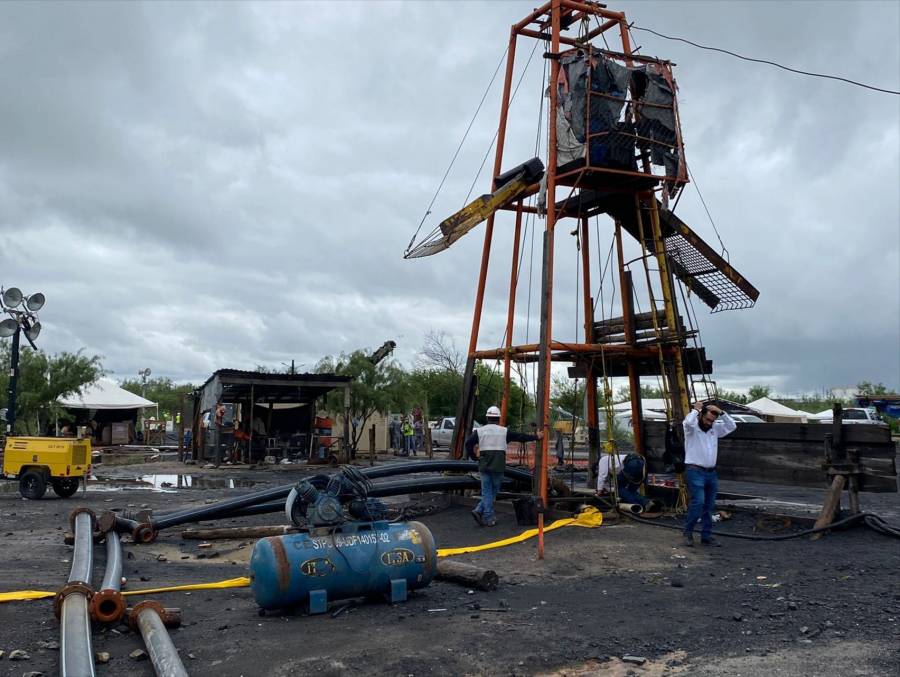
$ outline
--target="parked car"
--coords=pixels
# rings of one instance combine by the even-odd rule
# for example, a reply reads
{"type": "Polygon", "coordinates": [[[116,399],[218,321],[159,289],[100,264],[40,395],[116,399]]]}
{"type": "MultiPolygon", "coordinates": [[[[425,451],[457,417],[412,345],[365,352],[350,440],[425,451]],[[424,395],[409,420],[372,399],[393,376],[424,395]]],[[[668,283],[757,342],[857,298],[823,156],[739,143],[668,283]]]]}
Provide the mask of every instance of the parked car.
{"type": "MultiPolygon", "coordinates": [[[[864,408],[846,408],[842,410],[842,422],[848,424],[888,425],[882,420],[877,412],[864,408]]],[[[833,424],[833,417],[829,416],[830,417],[818,419],[819,423],[828,424],[833,424]]]]}
{"type": "Polygon", "coordinates": [[[749,414],[731,414],[731,418],[740,423],[765,423],[765,420],[757,416],[749,414]]]}
{"type": "MultiPolygon", "coordinates": [[[[455,417],[444,417],[439,420],[436,425],[431,431],[433,448],[449,449],[452,442],[455,425],[455,417]]],[[[481,423],[473,422],[473,430],[477,428],[481,427],[481,423]]]]}

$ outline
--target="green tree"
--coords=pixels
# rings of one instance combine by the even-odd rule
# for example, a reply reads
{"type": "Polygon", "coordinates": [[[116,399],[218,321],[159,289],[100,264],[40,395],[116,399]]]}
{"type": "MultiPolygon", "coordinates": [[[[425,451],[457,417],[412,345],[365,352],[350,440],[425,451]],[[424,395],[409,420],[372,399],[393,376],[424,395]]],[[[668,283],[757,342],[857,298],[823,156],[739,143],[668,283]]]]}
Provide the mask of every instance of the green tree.
{"type": "MultiPolygon", "coordinates": [[[[501,406],[503,395],[503,382],[502,367],[492,368],[480,361],[476,366],[476,374],[478,378],[478,387],[475,404],[474,415],[475,420],[484,423],[486,410],[491,406],[501,406]]],[[[507,426],[516,429],[528,428],[534,421],[534,404],[531,399],[518,383],[511,379],[509,400],[507,414],[507,426]]],[[[461,392],[461,384],[458,392],[461,392]]]]}
{"type": "Polygon", "coordinates": [[[757,384],[750,387],[748,393],[748,401],[754,401],[758,399],[771,396],[771,387],[766,385],[761,385],[757,384]]]}
{"type": "MultiPolygon", "coordinates": [[[[570,415],[564,418],[572,417],[583,420],[585,413],[585,381],[580,379],[571,379],[560,376],[554,376],[551,385],[551,404],[570,415]]],[[[551,419],[557,418],[551,411],[551,419]]]]}
{"type": "Polygon", "coordinates": [[[175,384],[170,378],[158,377],[156,378],[148,379],[145,386],[139,379],[126,379],[121,384],[122,388],[156,403],[162,416],[174,417],[175,413],[181,411],[182,405],[182,398],[194,390],[194,386],[190,384],[175,384]]]}
{"type": "MultiPolygon", "coordinates": [[[[25,347],[20,353],[17,395],[17,432],[29,435],[47,431],[64,410],[58,403],[58,399],[76,393],[81,393],[83,387],[95,381],[103,372],[100,356],[87,357],[80,351],[74,353],[64,352],[52,355],[25,347]]],[[[0,407],[8,406],[7,400],[10,368],[11,348],[8,342],[1,342],[0,350],[0,407]]]]}
{"type": "MultiPolygon", "coordinates": [[[[355,456],[359,442],[366,428],[366,424],[375,412],[387,413],[393,410],[405,410],[409,405],[413,394],[408,377],[404,370],[393,361],[385,360],[376,365],[370,360],[367,353],[362,350],[357,350],[352,353],[325,357],[315,367],[316,373],[330,373],[352,377],[352,391],[350,407],[351,426],[350,437],[351,454],[355,456]]],[[[326,396],[325,409],[333,414],[339,415],[345,413],[343,389],[337,389],[326,396]]]]}
{"type": "MultiPolygon", "coordinates": [[[[664,399],[664,394],[661,388],[644,385],[640,385],[640,389],[641,399],[664,399]]],[[[631,397],[630,386],[623,386],[617,390],[613,399],[615,403],[630,401],[631,397]]]]}
{"type": "Polygon", "coordinates": [[[880,382],[876,384],[868,381],[864,381],[857,384],[857,388],[858,394],[862,396],[873,397],[888,395],[896,395],[897,393],[880,382]]]}

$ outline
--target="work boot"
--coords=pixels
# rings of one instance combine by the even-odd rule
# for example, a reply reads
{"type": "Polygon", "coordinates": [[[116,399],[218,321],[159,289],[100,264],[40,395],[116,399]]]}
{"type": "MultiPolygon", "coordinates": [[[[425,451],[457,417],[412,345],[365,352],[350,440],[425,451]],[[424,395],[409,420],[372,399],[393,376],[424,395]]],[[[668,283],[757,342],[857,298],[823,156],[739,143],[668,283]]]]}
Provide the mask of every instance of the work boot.
{"type": "Polygon", "coordinates": [[[474,510],[471,513],[471,514],[476,523],[480,526],[485,526],[485,523],[482,514],[474,510]]]}
{"type": "Polygon", "coordinates": [[[713,537],[707,538],[701,538],[701,544],[706,546],[715,547],[721,547],[721,542],[717,539],[713,537]]]}
{"type": "Polygon", "coordinates": [[[683,535],[683,545],[687,547],[694,547],[694,542],[693,535],[688,533],[683,535]]]}

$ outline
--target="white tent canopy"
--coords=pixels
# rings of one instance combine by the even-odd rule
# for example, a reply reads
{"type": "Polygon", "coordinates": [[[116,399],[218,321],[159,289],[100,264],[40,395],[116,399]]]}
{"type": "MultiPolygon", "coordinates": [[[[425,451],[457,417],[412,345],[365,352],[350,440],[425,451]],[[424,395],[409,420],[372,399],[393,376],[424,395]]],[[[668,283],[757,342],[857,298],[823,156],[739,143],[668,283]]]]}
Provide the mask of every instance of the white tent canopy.
{"type": "Polygon", "coordinates": [[[777,418],[798,419],[805,420],[809,414],[793,409],[766,397],[762,397],[746,405],[748,407],[757,411],[766,416],[777,418]]]}
{"type": "Polygon", "coordinates": [[[126,409],[136,409],[156,406],[156,403],[147,400],[118,386],[115,382],[107,378],[101,378],[93,383],[82,388],[82,395],[75,393],[58,399],[60,406],[72,409],[113,410],[126,409]]]}

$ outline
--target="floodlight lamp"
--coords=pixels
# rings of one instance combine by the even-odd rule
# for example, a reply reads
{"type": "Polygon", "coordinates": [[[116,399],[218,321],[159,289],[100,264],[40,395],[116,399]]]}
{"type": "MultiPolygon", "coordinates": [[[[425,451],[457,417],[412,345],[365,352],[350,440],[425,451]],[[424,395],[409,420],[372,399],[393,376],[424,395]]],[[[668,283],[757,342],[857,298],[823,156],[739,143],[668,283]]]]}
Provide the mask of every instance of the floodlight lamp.
{"type": "Polygon", "coordinates": [[[17,288],[13,287],[3,291],[2,296],[2,300],[4,305],[10,308],[18,307],[22,303],[23,297],[23,293],[17,288]]]}
{"type": "Polygon", "coordinates": [[[27,338],[31,341],[33,341],[37,338],[41,331],[41,322],[37,321],[24,331],[27,338]]]}
{"type": "Polygon", "coordinates": [[[0,338],[6,338],[14,335],[20,326],[17,321],[13,319],[4,319],[0,324],[0,338]]]}
{"type": "Polygon", "coordinates": [[[39,292],[29,296],[26,301],[26,308],[31,312],[37,312],[45,305],[45,295],[39,292]]]}

